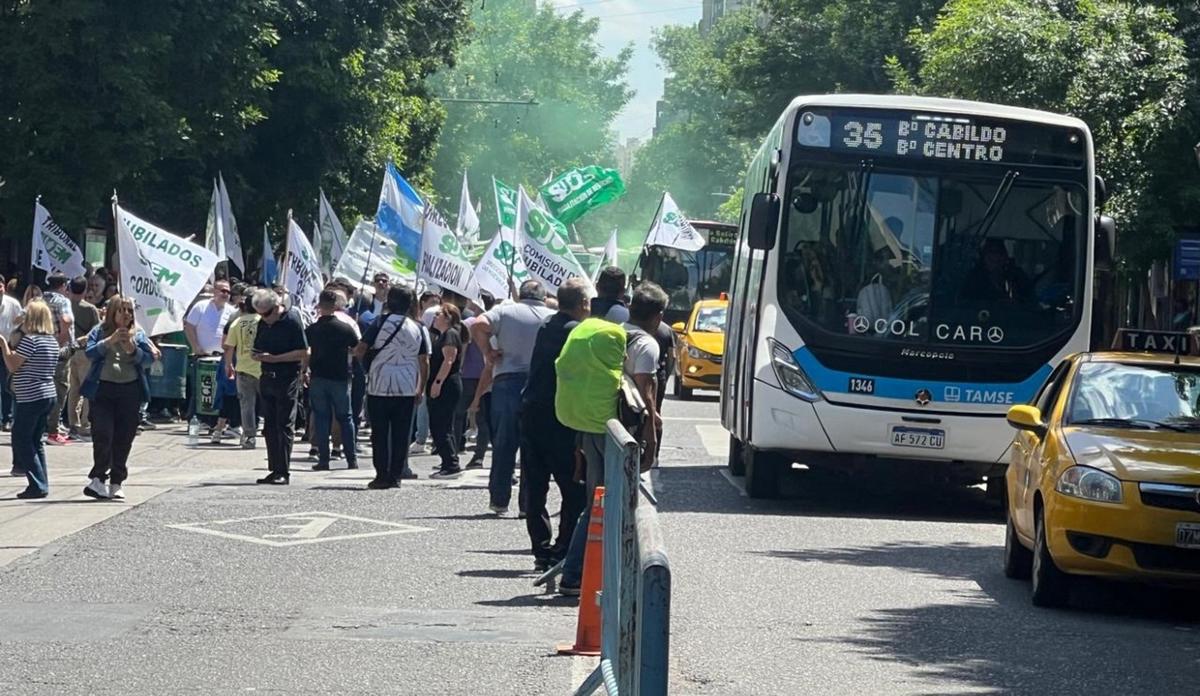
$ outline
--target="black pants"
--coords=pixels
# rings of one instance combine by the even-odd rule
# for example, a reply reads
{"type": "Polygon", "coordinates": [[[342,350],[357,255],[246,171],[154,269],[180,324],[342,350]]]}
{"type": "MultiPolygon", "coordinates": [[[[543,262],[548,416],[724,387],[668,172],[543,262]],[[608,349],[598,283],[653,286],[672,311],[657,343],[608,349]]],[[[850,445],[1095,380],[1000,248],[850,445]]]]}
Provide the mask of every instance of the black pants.
{"type": "Polygon", "coordinates": [[[459,466],[458,454],[460,450],[454,434],[454,421],[463,389],[461,377],[456,373],[447,377],[437,398],[429,398],[428,403],[429,424],[434,451],[440,457],[442,469],[453,469],[459,466]]]}
{"type": "Polygon", "coordinates": [[[586,490],[584,485],[573,480],[575,465],[576,433],[560,424],[554,417],[546,418],[547,409],[526,406],[522,424],[521,463],[523,474],[522,484],[526,497],[526,524],[534,557],[554,561],[564,556],[581,513],[586,503],[586,490]],[[546,504],[551,478],[555,482],[562,498],[558,536],[552,544],[551,524],[546,504]]]}
{"type": "Polygon", "coordinates": [[[95,398],[91,400],[89,415],[92,430],[93,464],[89,477],[119,485],[127,479],[127,462],[139,423],[139,412],[143,394],[141,382],[136,380],[128,383],[118,383],[101,381],[95,398]]]}
{"type": "Polygon", "coordinates": [[[283,372],[271,373],[264,371],[260,380],[259,389],[262,401],[264,424],[263,428],[267,451],[269,469],[273,474],[288,475],[294,440],[294,425],[301,388],[301,381],[298,373],[283,372]]]}
{"type": "Polygon", "coordinates": [[[415,398],[411,396],[383,396],[367,395],[367,410],[372,429],[371,433],[372,455],[377,480],[399,484],[401,476],[407,466],[407,460],[412,431],[415,406],[415,398]]]}

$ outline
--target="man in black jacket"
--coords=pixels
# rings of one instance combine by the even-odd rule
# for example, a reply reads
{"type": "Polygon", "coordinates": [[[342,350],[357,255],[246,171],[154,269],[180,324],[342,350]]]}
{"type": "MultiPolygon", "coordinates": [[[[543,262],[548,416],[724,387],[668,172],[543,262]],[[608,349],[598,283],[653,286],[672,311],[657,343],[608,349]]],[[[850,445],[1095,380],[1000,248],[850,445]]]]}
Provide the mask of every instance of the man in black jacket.
{"type": "Polygon", "coordinates": [[[586,502],[584,485],[574,479],[575,432],[558,421],[555,409],[557,381],[555,363],[572,329],[589,314],[586,280],[572,277],[558,289],[558,312],[546,319],[537,334],[532,353],[529,376],[522,395],[521,410],[521,458],[525,478],[527,526],[537,570],[546,570],[562,558],[571,539],[575,525],[586,502]],[[546,502],[551,478],[560,490],[562,501],[557,539],[552,544],[552,533],[546,502]]]}

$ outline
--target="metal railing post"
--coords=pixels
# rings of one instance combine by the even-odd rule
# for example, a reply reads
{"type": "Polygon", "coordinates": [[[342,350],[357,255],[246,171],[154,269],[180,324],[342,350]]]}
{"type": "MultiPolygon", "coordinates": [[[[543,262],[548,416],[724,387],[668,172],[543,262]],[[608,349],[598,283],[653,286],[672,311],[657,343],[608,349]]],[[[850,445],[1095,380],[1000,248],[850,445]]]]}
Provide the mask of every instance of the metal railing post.
{"type": "Polygon", "coordinates": [[[648,504],[640,504],[636,514],[640,556],[637,655],[639,675],[638,692],[641,696],[657,696],[668,694],[671,584],[671,570],[655,508],[648,504]]]}

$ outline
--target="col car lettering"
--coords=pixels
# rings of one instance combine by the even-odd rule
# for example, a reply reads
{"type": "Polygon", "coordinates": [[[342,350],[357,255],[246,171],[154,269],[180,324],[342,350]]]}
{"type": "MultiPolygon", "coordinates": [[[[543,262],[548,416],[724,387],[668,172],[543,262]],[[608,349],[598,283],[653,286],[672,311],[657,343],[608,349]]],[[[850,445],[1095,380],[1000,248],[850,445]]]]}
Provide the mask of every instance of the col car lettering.
{"type": "Polygon", "coordinates": [[[959,325],[940,324],[935,327],[935,335],[938,340],[979,343],[989,342],[995,344],[1001,343],[1004,338],[1004,330],[997,326],[988,327],[959,325]]]}
{"type": "Polygon", "coordinates": [[[913,337],[918,337],[916,322],[907,322],[898,319],[892,320],[881,318],[871,322],[868,318],[861,316],[855,316],[850,324],[856,333],[864,334],[872,330],[877,335],[889,334],[898,336],[913,337]]]}

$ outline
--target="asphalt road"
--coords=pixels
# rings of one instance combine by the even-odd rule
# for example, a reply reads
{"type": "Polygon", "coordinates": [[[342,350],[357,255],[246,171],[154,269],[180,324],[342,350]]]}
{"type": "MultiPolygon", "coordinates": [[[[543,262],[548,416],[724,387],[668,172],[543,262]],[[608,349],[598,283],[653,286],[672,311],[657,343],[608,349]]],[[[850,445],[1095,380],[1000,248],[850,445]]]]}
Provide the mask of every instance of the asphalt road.
{"type": "MultiPolygon", "coordinates": [[[[236,693],[567,694],[594,662],[554,655],[554,645],[574,636],[573,601],[535,591],[522,522],[487,515],[483,473],[448,482],[423,480],[394,491],[363,491],[367,472],[296,473],[289,488],[252,486],[264,467],[262,451],[246,454],[228,446],[184,448],[181,432],[157,431],[136,443],[129,505],[87,502],[78,495],[90,449],[80,445],[50,451],[56,503],[17,504],[6,500],[21,487],[14,479],[0,479],[0,678],[5,693],[231,694],[236,693]],[[2,556],[5,546],[18,547],[15,561],[2,556]]],[[[1005,579],[1000,570],[1002,520],[977,489],[928,489],[900,480],[840,481],[794,472],[784,501],[748,500],[723,468],[727,437],[717,421],[715,398],[669,403],[662,466],[653,476],[673,571],[672,694],[1141,693],[1194,695],[1200,668],[1200,611],[1191,595],[1127,586],[1087,584],[1070,611],[1037,610],[1029,604],[1027,585],[1005,579]]],[[[431,456],[415,462],[422,476],[432,469],[431,456]]]]}

